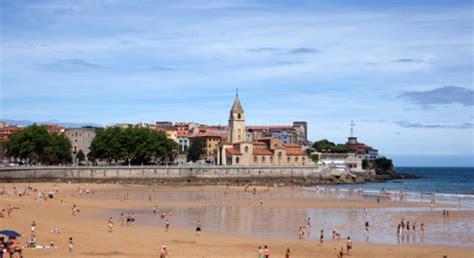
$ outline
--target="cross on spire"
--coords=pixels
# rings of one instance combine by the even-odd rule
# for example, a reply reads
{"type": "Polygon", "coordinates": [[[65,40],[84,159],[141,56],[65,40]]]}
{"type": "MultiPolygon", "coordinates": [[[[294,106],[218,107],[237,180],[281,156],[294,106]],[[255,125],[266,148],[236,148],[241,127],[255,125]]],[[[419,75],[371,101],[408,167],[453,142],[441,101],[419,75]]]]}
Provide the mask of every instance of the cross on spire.
{"type": "Polygon", "coordinates": [[[236,98],[238,98],[238,88],[236,88],[236,98]]]}

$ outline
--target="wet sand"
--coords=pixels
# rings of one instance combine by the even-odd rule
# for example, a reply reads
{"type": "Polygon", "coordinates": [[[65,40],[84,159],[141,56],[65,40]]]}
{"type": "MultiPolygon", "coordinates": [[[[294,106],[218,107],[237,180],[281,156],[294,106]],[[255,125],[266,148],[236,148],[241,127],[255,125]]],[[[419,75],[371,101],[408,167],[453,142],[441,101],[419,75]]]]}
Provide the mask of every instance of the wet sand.
{"type": "MultiPolygon", "coordinates": [[[[30,224],[34,219],[37,225],[37,244],[48,245],[52,240],[58,245],[58,249],[25,249],[25,257],[157,257],[162,244],[168,245],[169,257],[256,257],[258,245],[269,245],[273,257],[283,257],[287,247],[292,250],[292,257],[337,257],[334,248],[338,250],[346,244],[344,240],[332,240],[331,231],[334,227],[340,232],[342,238],[349,236],[354,239],[352,257],[444,257],[472,257],[474,235],[472,227],[474,223],[474,214],[472,210],[439,204],[431,210],[429,203],[389,201],[383,200],[379,204],[371,197],[353,194],[332,192],[328,193],[286,188],[259,188],[254,196],[251,190],[245,193],[243,187],[231,187],[227,190],[223,187],[214,186],[200,187],[165,187],[83,184],[57,184],[58,193],[53,200],[35,202],[36,193],[29,191],[27,196],[17,197],[12,195],[13,184],[0,184],[0,190],[3,185],[10,196],[0,196],[0,208],[6,208],[10,203],[21,208],[14,211],[11,218],[0,218],[0,229],[15,229],[23,234],[21,241],[25,244],[30,234],[30,224]],[[399,244],[395,232],[396,226],[402,217],[406,220],[426,223],[423,239],[420,233],[407,235],[399,244]],[[137,223],[133,226],[120,226],[120,212],[137,212],[137,223]],[[310,236],[298,241],[298,226],[303,226],[306,217],[312,217],[310,236]],[[158,205],[159,214],[171,212],[169,233],[164,231],[164,220],[152,213],[152,205],[158,205]],[[194,233],[194,223],[198,219],[202,222],[203,232],[200,237],[194,233]],[[112,233],[107,233],[107,217],[113,217],[115,226],[112,233]],[[69,237],[73,237],[75,245],[74,251],[68,254],[67,243],[69,237]],[[72,216],[71,209],[73,204],[79,205],[81,211],[78,216],[72,216]],[[325,244],[319,245],[319,229],[325,230],[325,244]],[[366,219],[371,223],[369,235],[364,233],[364,223],[366,219]],[[77,189],[92,189],[94,193],[79,195],[77,189]],[[447,220],[441,215],[442,209],[448,209],[452,212],[447,220]],[[61,234],[54,234],[49,231],[55,227],[60,228],[61,234]],[[119,200],[128,194],[129,199],[124,202],[119,200]],[[368,207],[368,216],[364,215],[364,207],[368,207]]],[[[30,184],[41,191],[52,189],[53,183],[30,184]]],[[[26,184],[15,184],[20,192],[26,184]]]]}

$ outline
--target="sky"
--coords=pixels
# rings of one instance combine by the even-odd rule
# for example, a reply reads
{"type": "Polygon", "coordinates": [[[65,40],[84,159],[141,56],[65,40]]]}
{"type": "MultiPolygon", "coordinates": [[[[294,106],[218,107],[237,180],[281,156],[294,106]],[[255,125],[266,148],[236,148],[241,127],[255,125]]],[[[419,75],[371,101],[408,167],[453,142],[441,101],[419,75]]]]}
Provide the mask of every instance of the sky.
{"type": "Polygon", "coordinates": [[[237,88],[246,113],[247,125],[287,125],[300,120],[309,122],[309,140],[329,139],[339,143],[345,142],[350,132],[349,124],[353,119],[358,140],[378,148],[380,153],[394,158],[396,165],[421,165],[474,166],[473,1],[188,1],[29,1],[5,0],[0,2],[1,18],[0,119],[43,121],[50,120],[107,125],[124,122],[191,121],[209,124],[226,124],[237,88]]]}

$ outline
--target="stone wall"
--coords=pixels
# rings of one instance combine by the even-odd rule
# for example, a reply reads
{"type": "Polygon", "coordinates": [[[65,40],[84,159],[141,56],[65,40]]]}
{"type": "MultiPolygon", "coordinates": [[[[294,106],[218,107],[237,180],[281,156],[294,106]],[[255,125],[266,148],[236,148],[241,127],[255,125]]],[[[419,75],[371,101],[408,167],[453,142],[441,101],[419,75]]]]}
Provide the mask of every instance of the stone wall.
{"type": "Polygon", "coordinates": [[[13,181],[47,181],[51,180],[72,181],[104,181],[157,182],[162,182],[166,181],[173,182],[185,181],[204,182],[236,182],[263,181],[305,181],[309,183],[315,183],[329,180],[334,183],[338,183],[340,178],[345,183],[348,179],[351,183],[357,181],[354,175],[342,174],[328,167],[310,166],[300,167],[264,166],[260,167],[254,166],[154,166],[111,167],[30,167],[4,168],[0,169],[0,182],[13,181]]]}

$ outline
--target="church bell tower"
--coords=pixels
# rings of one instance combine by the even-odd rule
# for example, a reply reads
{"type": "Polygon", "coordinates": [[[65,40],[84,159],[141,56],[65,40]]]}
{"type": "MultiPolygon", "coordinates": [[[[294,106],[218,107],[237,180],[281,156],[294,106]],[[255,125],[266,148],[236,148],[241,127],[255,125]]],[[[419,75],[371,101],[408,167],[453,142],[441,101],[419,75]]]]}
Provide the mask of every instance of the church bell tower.
{"type": "Polygon", "coordinates": [[[239,142],[246,141],[245,121],[244,112],[242,106],[238,97],[238,93],[237,91],[235,100],[232,107],[230,111],[229,124],[229,140],[231,143],[235,143],[239,142]]]}

